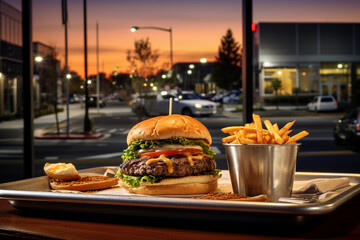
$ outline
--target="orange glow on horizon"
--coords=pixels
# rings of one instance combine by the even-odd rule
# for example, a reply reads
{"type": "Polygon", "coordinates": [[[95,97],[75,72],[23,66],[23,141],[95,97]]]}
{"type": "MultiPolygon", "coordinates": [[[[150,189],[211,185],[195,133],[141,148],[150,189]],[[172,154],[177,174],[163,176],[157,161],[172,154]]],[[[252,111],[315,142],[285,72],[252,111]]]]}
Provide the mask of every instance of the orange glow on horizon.
{"type": "MultiPolygon", "coordinates": [[[[96,74],[96,34],[95,30],[96,22],[99,22],[99,40],[100,44],[99,65],[99,70],[109,75],[118,66],[118,72],[126,72],[131,69],[126,59],[126,51],[134,49],[134,41],[148,37],[154,50],[158,49],[160,56],[157,65],[161,66],[165,63],[169,63],[170,47],[169,33],[164,31],[141,29],[135,32],[130,31],[131,26],[152,26],[173,29],[173,63],[184,62],[199,62],[200,58],[205,58],[210,62],[214,61],[222,38],[228,29],[232,30],[236,42],[242,43],[242,18],[241,13],[242,1],[225,0],[221,1],[216,0],[178,1],[172,0],[159,2],[146,0],[126,1],[88,1],[87,7],[88,75],[96,74]]],[[[299,4],[293,1],[275,1],[256,0],[253,5],[253,23],[267,22],[360,22],[358,11],[360,7],[360,1],[344,0],[340,2],[333,0],[322,1],[304,0],[299,4]]],[[[38,41],[56,48],[63,68],[64,60],[64,28],[61,24],[61,1],[33,0],[33,41],[38,41]]],[[[81,0],[68,1],[69,30],[68,35],[68,56],[69,68],[82,76],[84,75],[84,67],[83,4],[81,0]]]]}
{"type": "MultiPolygon", "coordinates": [[[[119,66],[118,72],[128,73],[131,69],[130,65],[126,58],[128,50],[133,50],[135,40],[149,38],[153,50],[158,50],[159,54],[159,58],[156,65],[160,69],[162,65],[168,66],[170,61],[170,40],[169,33],[165,32],[148,30],[140,30],[133,33],[128,29],[116,32],[104,29],[103,31],[99,23],[99,71],[107,74],[111,74],[116,66],[119,66]]],[[[226,29],[219,28],[208,31],[202,31],[189,35],[187,28],[177,28],[173,30],[173,64],[181,62],[199,62],[199,59],[204,58],[211,62],[215,60],[221,39],[226,34],[226,29]]],[[[84,77],[84,57],[83,36],[81,31],[74,32],[69,30],[68,47],[68,58],[69,70],[77,72],[80,76],[84,77]]],[[[88,75],[92,75],[96,74],[96,34],[95,29],[88,28],[88,75]]],[[[61,29],[57,34],[56,39],[60,40],[59,43],[44,43],[56,47],[63,68],[64,60],[64,50],[63,46],[59,46],[64,37],[61,29]]],[[[34,41],[40,41],[48,36],[46,32],[38,32],[35,36],[34,41]]],[[[240,37],[234,34],[235,40],[239,42],[240,37]]]]}

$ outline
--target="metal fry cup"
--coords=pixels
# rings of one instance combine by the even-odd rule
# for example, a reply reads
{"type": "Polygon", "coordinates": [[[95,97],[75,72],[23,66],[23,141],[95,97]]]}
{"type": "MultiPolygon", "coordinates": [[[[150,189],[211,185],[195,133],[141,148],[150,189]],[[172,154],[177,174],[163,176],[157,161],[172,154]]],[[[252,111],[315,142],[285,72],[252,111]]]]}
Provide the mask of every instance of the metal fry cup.
{"type": "Polygon", "coordinates": [[[262,194],[266,194],[269,200],[275,202],[281,197],[290,197],[292,193],[293,181],[294,181],[298,151],[300,144],[285,144],[281,145],[273,144],[250,144],[246,145],[240,144],[228,144],[224,144],[228,167],[231,179],[232,186],[234,193],[242,194],[248,196],[254,196],[262,194]]]}

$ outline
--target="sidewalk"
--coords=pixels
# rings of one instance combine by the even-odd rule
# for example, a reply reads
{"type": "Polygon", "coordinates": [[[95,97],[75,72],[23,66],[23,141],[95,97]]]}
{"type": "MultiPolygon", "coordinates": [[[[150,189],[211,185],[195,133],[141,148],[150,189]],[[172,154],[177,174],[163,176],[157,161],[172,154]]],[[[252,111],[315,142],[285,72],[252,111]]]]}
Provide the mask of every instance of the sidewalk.
{"type": "MultiPolygon", "coordinates": [[[[13,120],[0,122],[0,129],[12,129],[23,128],[23,119],[15,119],[17,120],[13,120]]],[[[51,114],[43,116],[34,119],[34,125],[41,124],[54,124],[55,122],[55,114],[51,114]]],[[[86,110],[81,110],[79,104],[75,104],[73,105],[69,105],[69,112],[70,118],[76,117],[84,114],[86,110]]],[[[66,119],[66,105],[61,105],[59,106],[65,110],[63,112],[59,112],[58,115],[59,122],[65,121],[66,119]]]]}
{"type": "MultiPolygon", "coordinates": [[[[56,119],[55,114],[50,114],[48,115],[42,116],[34,119],[34,126],[35,130],[34,135],[36,139],[97,139],[103,137],[103,133],[95,133],[97,132],[87,134],[77,133],[71,133],[67,136],[66,133],[56,134],[49,132],[45,132],[44,129],[41,129],[41,126],[48,124],[48,125],[52,125],[56,123],[56,119]]],[[[111,114],[131,112],[130,108],[118,108],[106,107],[98,109],[96,108],[89,108],[89,116],[94,115],[101,114],[106,115],[111,114]]],[[[85,116],[85,110],[83,104],[69,104],[69,119],[78,117],[85,116]]],[[[6,121],[0,122],[0,129],[16,129],[23,128],[23,119],[15,119],[17,120],[6,121]]],[[[64,111],[58,113],[58,122],[63,123],[67,121],[67,116],[66,105],[62,105],[58,106],[64,109],[64,111]]]]}
{"type": "MultiPolygon", "coordinates": [[[[312,113],[307,112],[307,110],[306,106],[282,106],[277,107],[275,106],[260,106],[254,105],[253,109],[254,113],[259,114],[262,116],[279,116],[300,115],[309,115],[312,113]],[[261,109],[263,110],[258,110],[261,109]]],[[[221,107],[223,107],[223,111],[221,114],[225,116],[232,117],[242,117],[243,113],[242,111],[241,111],[243,107],[242,104],[225,104],[221,107]]]]}

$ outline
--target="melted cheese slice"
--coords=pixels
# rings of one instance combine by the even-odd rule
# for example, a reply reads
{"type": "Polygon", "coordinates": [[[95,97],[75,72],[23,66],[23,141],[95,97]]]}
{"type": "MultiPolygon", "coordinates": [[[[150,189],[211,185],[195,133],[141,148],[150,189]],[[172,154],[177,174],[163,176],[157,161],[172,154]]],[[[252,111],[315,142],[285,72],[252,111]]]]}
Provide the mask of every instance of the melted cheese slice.
{"type": "MultiPolygon", "coordinates": [[[[173,170],[173,165],[171,159],[168,158],[163,154],[157,158],[153,158],[146,161],[146,166],[154,162],[161,161],[165,162],[167,164],[168,170],[169,173],[173,173],[174,169],[173,170]]],[[[208,155],[201,153],[203,154],[198,154],[195,156],[189,153],[186,153],[184,154],[188,161],[190,165],[191,166],[193,167],[194,165],[194,161],[192,160],[201,160],[204,156],[208,156],[208,155]]]]}
{"type": "Polygon", "coordinates": [[[161,161],[165,162],[167,164],[168,170],[169,173],[173,173],[173,166],[172,161],[163,154],[164,155],[161,155],[157,158],[153,158],[148,160],[146,163],[147,166],[152,163],[154,162],[161,161]]]}

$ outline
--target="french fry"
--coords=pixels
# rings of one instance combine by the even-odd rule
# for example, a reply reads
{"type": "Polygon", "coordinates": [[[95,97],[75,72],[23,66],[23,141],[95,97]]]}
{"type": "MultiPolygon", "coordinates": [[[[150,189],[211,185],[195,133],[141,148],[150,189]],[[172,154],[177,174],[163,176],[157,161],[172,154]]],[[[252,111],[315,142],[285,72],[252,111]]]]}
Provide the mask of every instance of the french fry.
{"type": "Polygon", "coordinates": [[[248,139],[257,140],[257,134],[255,133],[248,133],[244,136],[248,139]]]}
{"type": "Polygon", "coordinates": [[[228,143],[233,141],[237,138],[236,137],[235,135],[232,135],[228,136],[222,139],[222,140],[224,143],[228,143]]]}
{"type": "Polygon", "coordinates": [[[235,132],[235,134],[236,138],[240,138],[244,136],[245,135],[245,131],[243,130],[239,130],[241,131],[235,132]]]}
{"type": "Polygon", "coordinates": [[[238,131],[243,127],[239,126],[231,126],[223,128],[220,130],[224,133],[229,133],[238,131]]]}
{"type": "Polygon", "coordinates": [[[293,130],[289,130],[284,133],[287,135],[289,135],[292,131],[293,130]]]}
{"type": "Polygon", "coordinates": [[[268,135],[264,135],[263,138],[263,143],[267,144],[269,141],[271,137],[268,135]]]}
{"type": "Polygon", "coordinates": [[[255,114],[252,115],[256,130],[257,136],[257,143],[262,144],[263,142],[263,130],[260,116],[255,114]]]}
{"type": "Polygon", "coordinates": [[[284,143],[286,143],[289,139],[290,138],[289,135],[292,131],[293,130],[289,130],[287,131],[281,136],[284,140],[284,143]]]}
{"type": "Polygon", "coordinates": [[[258,142],[256,140],[248,139],[243,137],[241,138],[240,139],[240,143],[243,144],[255,144],[258,142]]]}
{"type": "Polygon", "coordinates": [[[290,139],[286,142],[293,142],[295,143],[302,138],[307,136],[309,134],[308,132],[304,130],[304,131],[301,132],[289,138],[290,139]]]}
{"type": "Polygon", "coordinates": [[[264,123],[266,127],[274,137],[276,142],[279,144],[283,144],[284,142],[284,141],[280,136],[273,126],[269,120],[265,120],[264,123]]]}
{"type": "Polygon", "coordinates": [[[295,121],[289,122],[283,126],[280,130],[277,123],[272,124],[269,120],[265,120],[264,124],[267,129],[263,128],[261,119],[259,115],[253,113],[253,122],[244,124],[244,126],[232,126],[226,127],[221,129],[222,132],[230,134],[229,136],[222,138],[222,142],[230,144],[295,144],[296,142],[309,134],[307,131],[303,131],[295,135],[290,137],[289,134],[293,131],[289,129],[294,125],[295,121]]]}
{"type": "Polygon", "coordinates": [[[239,126],[229,126],[231,127],[226,127],[221,129],[222,132],[225,133],[230,133],[230,134],[238,131],[243,130],[251,132],[256,132],[256,129],[251,127],[239,126]]]}
{"type": "Polygon", "coordinates": [[[240,139],[243,135],[243,132],[245,131],[241,130],[237,132],[235,132],[235,136],[238,143],[239,142],[240,144],[240,139]]]}
{"type": "Polygon", "coordinates": [[[251,128],[255,128],[255,123],[253,122],[251,123],[247,123],[243,126],[251,128]]]}
{"type": "Polygon", "coordinates": [[[281,136],[293,126],[295,122],[295,119],[294,121],[287,123],[284,127],[279,130],[279,135],[281,136]]]}
{"type": "Polygon", "coordinates": [[[273,126],[277,133],[278,131],[279,133],[279,128],[277,123],[273,124],[273,126]]]}

